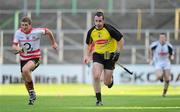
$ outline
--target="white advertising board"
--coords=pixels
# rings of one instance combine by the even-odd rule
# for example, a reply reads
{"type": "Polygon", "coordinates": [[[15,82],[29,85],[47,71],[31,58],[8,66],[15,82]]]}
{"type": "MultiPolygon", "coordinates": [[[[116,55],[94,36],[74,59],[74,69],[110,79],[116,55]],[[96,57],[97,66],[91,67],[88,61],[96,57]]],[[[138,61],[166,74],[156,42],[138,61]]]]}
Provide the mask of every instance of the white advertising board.
{"type": "MultiPolygon", "coordinates": [[[[92,82],[92,74],[91,67],[84,66],[79,64],[75,64],[71,65],[41,65],[32,73],[33,81],[36,83],[82,83],[91,84],[92,82]]],[[[155,72],[153,67],[148,65],[126,65],[124,66],[135,73],[132,75],[129,74],[120,67],[121,66],[116,65],[116,67],[114,71],[114,83],[117,84],[160,84],[160,82],[155,80],[156,77],[155,72]]],[[[18,83],[22,83],[22,82],[19,65],[0,65],[0,84],[18,83]]],[[[171,83],[176,85],[180,85],[180,66],[178,65],[173,65],[171,69],[171,83]]]]}
{"type": "MultiPolygon", "coordinates": [[[[47,66],[40,65],[37,69],[32,72],[33,81],[36,83],[81,83],[82,81],[82,65],[45,65],[47,66]]],[[[20,70],[20,66],[16,65],[3,65],[1,66],[0,83],[4,84],[9,83],[17,83],[22,82],[20,70]]]]}

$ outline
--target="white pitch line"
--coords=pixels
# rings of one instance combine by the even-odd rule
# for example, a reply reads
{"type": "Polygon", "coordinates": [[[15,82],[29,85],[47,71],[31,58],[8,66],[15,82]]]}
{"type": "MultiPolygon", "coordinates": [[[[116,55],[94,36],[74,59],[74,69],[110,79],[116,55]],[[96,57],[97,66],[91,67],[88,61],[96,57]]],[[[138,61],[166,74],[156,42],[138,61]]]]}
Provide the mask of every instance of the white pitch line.
{"type": "Polygon", "coordinates": [[[96,109],[108,110],[112,109],[113,110],[123,109],[121,110],[129,110],[133,109],[137,110],[141,110],[145,109],[150,110],[163,109],[180,109],[180,107],[108,107],[101,106],[97,107],[69,107],[65,109],[93,109],[91,110],[96,109]]]}

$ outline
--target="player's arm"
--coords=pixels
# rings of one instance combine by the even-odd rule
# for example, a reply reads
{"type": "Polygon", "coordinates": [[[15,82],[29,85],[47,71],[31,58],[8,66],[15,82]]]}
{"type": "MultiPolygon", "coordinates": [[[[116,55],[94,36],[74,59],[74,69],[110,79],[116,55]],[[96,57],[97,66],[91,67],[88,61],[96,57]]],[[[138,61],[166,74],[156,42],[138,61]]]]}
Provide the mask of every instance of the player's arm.
{"type": "Polygon", "coordinates": [[[173,48],[171,44],[169,44],[168,47],[169,54],[169,58],[172,60],[174,60],[174,56],[175,54],[173,50],[173,48]]]}
{"type": "Polygon", "coordinates": [[[112,61],[116,62],[117,61],[118,61],[120,55],[120,51],[123,49],[124,43],[124,39],[122,38],[118,41],[117,42],[117,50],[114,54],[112,58],[112,61]]]}
{"type": "Polygon", "coordinates": [[[105,27],[109,32],[112,38],[114,38],[117,42],[117,52],[119,52],[123,49],[124,43],[124,41],[122,33],[117,30],[117,29],[112,26],[108,24],[105,24],[105,27]]]}
{"type": "Polygon", "coordinates": [[[18,45],[18,43],[13,43],[12,45],[12,49],[16,51],[20,51],[21,49],[18,45]]]}
{"type": "Polygon", "coordinates": [[[84,63],[88,64],[91,58],[91,53],[89,49],[89,45],[85,45],[84,60],[84,63]]]}
{"type": "Polygon", "coordinates": [[[124,41],[122,33],[117,30],[117,29],[112,26],[108,24],[106,24],[105,27],[109,32],[112,38],[114,38],[117,42],[117,49],[113,56],[112,57],[112,61],[116,62],[117,61],[118,61],[120,55],[120,51],[122,50],[124,45],[124,41]]]}
{"type": "Polygon", "coordinates": [[[150,46],[148,50],[148,57],[147,62],[150,64],[154,63],[153,62],[153,53],[155,50],[157,46],[157,42],[153,42],[150,46]]]}
{"type": "Polygon", "coordinates": [[[12,46],[12,48],[14,52],[14,54],[17,54],[22,52],[27,53],[27,49],[24,47],[20,48],[22,47],[19,47],[18,43],[13,43],[12,46]]]}
{"type": "Polygon", "coordinates": [[[14,50],[16,55],[18,53],[21,52],[21,49],[18,45],[18,43],[13,43],[12,46],[13,52],[14,50]]]}
{"type": "Polygon", "coordinates": [[[149,48],[148,51],[148,57],[147,61],[150,65],[152,63],[153,57],[153,53],[151,48],[149,48]]]}
{"type": "Polygon", "coordinates": [[[124,43],[124,38],[121,38],[121,40],[117,42],[117,51],[119,51],[119,52],[123,49],[124,43]]]}
{"type": "Polygon", "coordinates": [[[18,31],[16,31],[16,34],[15,32],[12,45],[12,49],[14,53],[15,54],[19,54],[17,53],[23,52],[27,53],[27,49],[25,47],[23,48],[19,46],[18,36],[19,38],[18,33],[18,31]]]}
{"type": "Polygon", "coordinates": [[[56,49],[58,46],[53,34],[52,31],[46,28],[45,35],[47,35],[47,38],[48,36],[51,42],[52,48],[56,49]]]}
{"type": "Polygon", "coordinates": [[[87,34],[86,43],[85,47],[84,56],[83,62],[87,64],[89,63],[92,57],[92,54],[94,45],[92,41],[91,34],[91,33],[93,29],[92,27],[88,32],[87,34]]]}
{"type": "Polygon", "coordinates": [[[174,54],[169,57],[171,58],[169,59],[174,60],[174,54]]]}

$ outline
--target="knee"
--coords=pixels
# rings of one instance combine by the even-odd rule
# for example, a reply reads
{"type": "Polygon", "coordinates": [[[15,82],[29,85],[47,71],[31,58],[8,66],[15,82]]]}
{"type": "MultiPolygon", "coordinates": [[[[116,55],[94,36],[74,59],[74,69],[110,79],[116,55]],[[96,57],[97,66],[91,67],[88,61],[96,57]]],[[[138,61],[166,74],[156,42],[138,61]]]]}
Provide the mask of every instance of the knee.
{"type": "Polygon", "coordinates": [[[106,81],[104,81],[104,84],[107,86],[110,84],[106,81]]]}
{"type": "Polygon", "coordinates": [[[95,80],[100,80],[100,75],[96,74],[94,74],[93,77],[94,80],[97,81],[95,80]]]}
{"type": "Polygon", "coordinates": [[[96,82],[96,80],[100,80],[101,73],[97,72],[99,71],[93,70],[93,78],[96,82]]]}
{"type": "Polygon", "coordinates": [[[160,79],[164,77],[161,75],[157,75],[157,79],[160,79]]]}
{"type": "Polygon", "coordinates": [[[107,86],[111,84],[111,81],[109,80],[104,80],[104,84],[107,86]]]}
{"type": "Polygon", "coordinates": [[[22,71],[22,75],[28,74],[30,71],[29,69],[25,68],[23,68],[22,71]]]}

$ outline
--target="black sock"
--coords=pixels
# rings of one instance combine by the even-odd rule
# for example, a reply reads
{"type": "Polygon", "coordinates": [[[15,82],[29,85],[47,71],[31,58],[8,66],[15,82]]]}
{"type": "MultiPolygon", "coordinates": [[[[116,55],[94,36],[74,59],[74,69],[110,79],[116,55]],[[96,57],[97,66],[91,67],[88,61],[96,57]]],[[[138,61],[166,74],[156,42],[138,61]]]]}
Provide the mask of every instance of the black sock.
{"type": "Polygon", "coordinates": [[[97,101],[101,101],[101,93],[96,93],[96,95],[97,101]]]}

